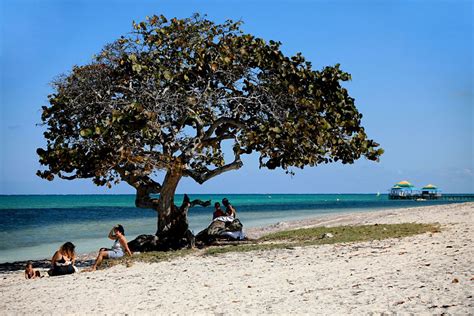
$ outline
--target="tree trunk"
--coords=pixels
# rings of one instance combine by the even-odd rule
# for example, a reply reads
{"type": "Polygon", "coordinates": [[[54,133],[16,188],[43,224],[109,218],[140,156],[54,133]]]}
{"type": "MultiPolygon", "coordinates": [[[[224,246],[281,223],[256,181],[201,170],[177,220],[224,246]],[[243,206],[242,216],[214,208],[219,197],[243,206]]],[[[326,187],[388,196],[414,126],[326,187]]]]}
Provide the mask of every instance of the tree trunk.
{"type": "MultiPolygon", "coordinates": [[[[168,170],[161,188],[160,197],[157,202],[152,205],[158,213],[157,231],[155,235],[140,235],[134,241],[129,242],[129,246],[132,251],[138,251],[142,252],[151,251],[158,251],[174,249],[179,249],[185,247],[193,247],[195,242],[194,236],[189,229],[187,215],[190,208],[196,205],[206,207],[210,205],[211,201],[191,200],[185,195],[181,206],[177,207],[174,203],[174,197],[178,183],[182,177],[182,170],[178,169],[168,170]]],[[[140,196],[138,205],[149,205],[142,201],[150,199],[145,189],[146,199],[140,196]]]]}
{"type": "Polygon", "coordinates": [[[174,198],[177,186],[182,176],[178,171],[171,170],[167,172],[167,173],[163,182],[157,209],[158,213],[157,231],[156,236],[166,235],[169,231],[173,229],[171,219],[172,216],[175,211],[174,198]]]}
{"type": "Polygon", "coordinates": [[[161,191],[157,209],[158,213],[157,231],[156,234],[163,249],[176,249],[186,247],[190,247],[194,245],[194,237],[187,227],[189,227],[188,223],[187,214],[189,207],[188,202],[184,201],[182,206],[178,208],[174,203],[174,197],[177,186],[182,177],[182,172],[179,170],[169,170],[165,177],[161,191]]]}

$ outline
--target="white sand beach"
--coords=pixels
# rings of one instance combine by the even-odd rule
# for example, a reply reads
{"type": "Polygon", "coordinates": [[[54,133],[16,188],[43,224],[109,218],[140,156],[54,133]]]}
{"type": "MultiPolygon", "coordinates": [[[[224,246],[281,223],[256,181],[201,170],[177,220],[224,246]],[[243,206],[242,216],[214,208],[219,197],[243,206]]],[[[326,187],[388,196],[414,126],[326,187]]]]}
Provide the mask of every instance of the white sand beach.
{"type": "Polygon", "coordinates": [[[347,244],[339,244],[289,249],[226,254],[215,256],[191,256],[153,264],[137,263],[130,267],[118,266],[96,272],[57,277],[47,277],[35,280],[25,280],[22,271],[0,274],[0,314],[174,314],[340,314],[392,313],[437,314],[446,313],[456,315],[474,314],[474,251],[473,245],[474,203],[456,204],[326,216],[306,221],[280,224],[248,232],[253,237],[274,230],[319,225],[329,226],[355,224],[420,222],[421,223],[441,223],[441,232],[425,234],[399,239],[347,244]]]}

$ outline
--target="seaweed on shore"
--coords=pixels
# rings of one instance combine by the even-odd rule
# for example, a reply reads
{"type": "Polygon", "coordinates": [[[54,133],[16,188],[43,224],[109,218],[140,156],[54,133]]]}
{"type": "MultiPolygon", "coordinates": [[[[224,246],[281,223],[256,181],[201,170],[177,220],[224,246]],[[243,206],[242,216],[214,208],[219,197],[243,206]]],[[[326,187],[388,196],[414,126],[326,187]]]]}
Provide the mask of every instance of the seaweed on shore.
{"type": "MultiPolygon", "coordinates": [[[[0,263],[0,274],[22,270],[24,270],[27,263],[30,261],[35,269],[49,269],[51,266],[51,260],[47,259],[37,259],[39,260],[34,260],[16,261],[12,262],[0,263]]],[[[75,266],[82,268],[83,267],[90,267],[93,263],[95,259],[81,259],[75,261],[75,266]]]]}

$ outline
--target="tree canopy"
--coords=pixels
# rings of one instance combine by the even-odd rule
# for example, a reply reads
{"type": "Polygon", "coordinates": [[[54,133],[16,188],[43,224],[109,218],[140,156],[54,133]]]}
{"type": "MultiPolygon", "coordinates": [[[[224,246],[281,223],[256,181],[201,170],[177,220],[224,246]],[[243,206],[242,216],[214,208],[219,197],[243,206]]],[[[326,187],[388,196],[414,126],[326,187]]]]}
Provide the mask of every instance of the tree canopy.
{"type": "Polygon", "coordinates": [[[164,16],[153,16],[142,22],[133,24],[133,32],[106,46],[91,64],[73,67],[70,73],[62,76],[53,82],[54,93],[49,96],[50,106],[43,106],[42,120],[48,126],[44,135],[47,141],[46,149],[38,149],[41,163],[49,168],[38,172],[41,177],[51,180],[55,175],[63,179],[92,178],[97,185],[107,185],[124,180],[136,187],[153,181],[150,176],[154,171],[178,168],[183,174],[201,183],[223,172],[241,167],[241,155],[258,152],[261,167],[272,169],[310,166],[337,161],[352,163],[363,155],[375,161],[383,152],[373,140],[368,139],[361,122],[362,116],[355,107],[354,101],[340,83],[352,78],[337,65],[317,70],[300,54],[288,58],[281,52],[279,42],[264,40],[241,31],[239,22],[228,21],[222,24],[216,24],[196,14],[192,18],[167,20],[164,16]],[[221,146],[223,140],[233,140],[234,159],[230,162],[225,161],[221,146]]]}
{"type": "MultiPolygon", "coordinates": [[[[337,65],[317,70],[299,53],[291,57],[285,56],[280,49],[281,43],[261,39],[240,30],[241,22],[228,21],[219,25],[198,15],[189,18],[168,20],[163,16],[153,16],[133,25],[133,31],[105,47],[91,63],[74,67],[70,73],[58,77],[53,83],[54,92],[49,97],[49,106],[43,106],[42,120],[45,126],[46,149],[39,148],[40,163],[47,167],[37,172],[40,177],[51,180],[56,176],[63,179],[92,178],[97,185],[108,185],[124,181],[137,189],[136,206],[156,209],[159,213],[157,235],[171,247],[180,247],[183,238],[193,245],[193,237],[188,228],[186,211],[193,205],[209,205],[201,201],[185,199],[180,208],[174,205],[174,195],[181,177],[190,177],[200,184],[227,171],[238,169],[242,166],[241,155],[258,153],[260,168],[291,170],[336,161],[351,163],[363,156],[376,161],[383,152],[374,141],[368,138],[361,124],[362,117],[342,83],[352,78],[337,65]],[[224,157],[222,142],[232,142],[233,158],[224,157]],[[154,175],[165,172],[164,182],[159,183],[154,175]]],[[[148,239],[154,243],[157,239],[153,236],[148,239]]]]}

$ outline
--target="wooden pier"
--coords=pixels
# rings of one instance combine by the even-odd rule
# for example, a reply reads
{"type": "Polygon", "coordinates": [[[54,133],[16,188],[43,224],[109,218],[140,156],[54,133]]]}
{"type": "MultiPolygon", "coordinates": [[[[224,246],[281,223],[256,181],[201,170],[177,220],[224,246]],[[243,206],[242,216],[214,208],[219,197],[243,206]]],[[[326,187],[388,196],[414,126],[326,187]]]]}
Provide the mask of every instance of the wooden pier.
{"type": "Polygon", "coordinates": [[[474,201],[474,194],[451,194],[445,195],[447,194],[440,196],[439,200],[456,201],[474,201]]]}

